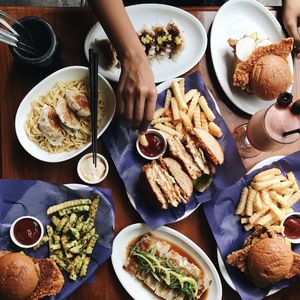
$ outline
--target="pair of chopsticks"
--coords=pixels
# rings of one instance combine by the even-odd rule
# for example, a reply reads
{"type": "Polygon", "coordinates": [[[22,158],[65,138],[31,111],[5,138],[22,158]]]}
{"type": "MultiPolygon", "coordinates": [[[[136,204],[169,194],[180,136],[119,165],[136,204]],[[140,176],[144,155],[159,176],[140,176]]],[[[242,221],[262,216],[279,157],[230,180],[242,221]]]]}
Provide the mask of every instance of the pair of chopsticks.
{"type": "Polygon", "coordinates": [[[92,140],[93,165],[97,166],[97,124],[98,102],[98,53],[93,50],[94,49],[89,49],[89,64],[90,86],[90,102],[91,118],[92,140]]]}

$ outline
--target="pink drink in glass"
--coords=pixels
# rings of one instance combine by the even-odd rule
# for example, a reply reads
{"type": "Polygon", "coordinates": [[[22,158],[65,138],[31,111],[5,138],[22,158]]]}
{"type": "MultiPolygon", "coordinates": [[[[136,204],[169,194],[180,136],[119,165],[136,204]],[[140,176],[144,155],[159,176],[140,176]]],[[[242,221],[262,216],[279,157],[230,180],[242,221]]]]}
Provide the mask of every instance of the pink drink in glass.
{"type": "Polygon", "coordinates": [[[297,133],[285,136],[283,134],[284,132],[296,129],[300,127],[300,116],[296,115],[291,112],[291,105],[287,107],[282,107],[275,103],[269,107],[265,109],[259,111],[254,114],[251,118],[248,124],[247,129],[247,136],[252,146],[261,151],[275,151],[281,149],[284,145],[293,143],[299,139],[300,135],[297,133]]]}

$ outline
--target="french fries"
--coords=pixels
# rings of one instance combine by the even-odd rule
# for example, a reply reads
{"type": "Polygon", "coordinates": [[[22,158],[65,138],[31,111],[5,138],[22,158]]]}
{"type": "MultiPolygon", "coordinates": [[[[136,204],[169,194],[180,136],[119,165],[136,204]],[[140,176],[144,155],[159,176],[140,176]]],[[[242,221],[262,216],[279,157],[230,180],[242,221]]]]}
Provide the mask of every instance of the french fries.
{"type": "Polygon", "coordinates": [[[147,139],[145,134],[140,134],[139,137],[139,141],[142,146],[146,147],[150,144],[149,143],[147,139]]]}
{"type": "Polygon", "coordinates": [[[44,245],[48,242],[50,253],[50,258],[56,262],[60,268],[66,270],[69,274],[69,278],[76,281],[78,276],[81,277],[86,276],[90,258],[97,241],[101,237],[96,232],[95,221],[100,199],[97,197],[93,199],[77,199],[64,202],[60,204],[49,207],[47,211],[47,215],[57,213],[51,219],[53,225],[46,225],[47,235],[43,237],[41,241],[34,249],[35,250],[44,245]],[[87,216],[86,221],[85,216],[87,216]]]}
{"type": "Polygon", "coordinates": [[[191,128],[201,128],[207,131],[217,138],[220,138],[223,134],[222,130],[215,122],[215,116],[203,95],[196,89],[192,89],[186,92],[184,91],[185,83],[184,79],[179,81],[173,81],[171,87],[166,92],[163,107],[157,109],[154,114],[154,117],[151,123],[152,126],[160,131],[165,135],[172,135],[177,134],[178,138],[182,138],[185,131],[191,128]]]}
{"type": "Polygon", "coordinates": [[[294,210],[291,208],[300,198],[300,191],[297,189],[298,185],[297,181],[293,173],[291,172],[284,176],[279,168],[273,168],[261,172],[254,176],[249,186],[242,189],[239,202],[235,211],[235,215],[241,215],[241,223],[246,231],[251,229],[257,225],[272,226],[279,226],[281,221],[285,218],[287,214],[294,210]]]}

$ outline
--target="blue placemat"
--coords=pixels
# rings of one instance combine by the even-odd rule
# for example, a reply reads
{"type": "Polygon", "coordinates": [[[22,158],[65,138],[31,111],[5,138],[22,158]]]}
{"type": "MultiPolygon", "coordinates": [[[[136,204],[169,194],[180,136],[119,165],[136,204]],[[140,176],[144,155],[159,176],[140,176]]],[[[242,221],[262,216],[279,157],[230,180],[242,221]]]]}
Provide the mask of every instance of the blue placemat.
{"type": "MultiPolygon", "coordinates": [[[[252,172],[250,174],[243,177],[235,184],[216,193],[214,200],[204,204],[204,210],[212,231],[222,255],[224,263],[228,254],[241,248],[246,237],[250,236],[250,232],[245,232],[241,224],[239,216],[234,215],[234,212],[239,200],[241,191],[244,187],[249,185],[255,175],[261,171],[273,167],[277,167],[281,169],[284,175],[291,171],[294,173],[298,181],[300,180],[300,151],[299,151],[277,161],[252,172]]],[[[264,298],[272,288],[284,288],[291,284],[291,282],[297,280],[296,276],[290,280],[285,280],[277,284],[264,289],[256,287],[245,274],[244,274],[237,269],[230,266],[225,263],[225,265],[230,277],[242,299],[247,300],[258,300],[264,298]]],[[[293,206],[293,210],[300,212],[300,201],[293,206]]],[[[293,251],[300,253],[300,245],[293,246],[293,251]]]]}
{"type": "MultiPolygon", "coordinates": [[[[134,199],[137,210],[143,219],[150,227],[155,228],[175,221],[184,215],[186,211],[195,209],[201,203],[206,202],[212,199],[215,192],[236,182],[246,171],[244,166],[240,158],[231,134],[225,122],[216,109],[214,102],[210,96],[199,73],[196,72],[186,78],[185,83],[185,92],[194,88],[198,89],[205,98],[216,116],[215,122],[220,126],[224,134],[219,140],[224,152],[225,160],[223,165],[217,167],[217,171],[214,177],[212,185],[206,191],[202,193],[194,191],[193,195],[189,203],[180,205],[176,208],[171,208],[167,210],[161,210],[155,207],[150,203],[146,201],[139,189],[139,179],[142,171],[142,167],[149,162],[138,155],[135,144],[137,136],[137,132],[132,130],[126,121],[119,119],[115,120],[104,134],[103,137],[104,142],[125,185],[128,194],[134,199]]],[[[164,102],[166,91],[164,91],[158,95],[157,108],[162,106],[164,102]]]]}
{"type": "MultiPolygon", "coordinates": [[[[20,248],[16,247],[11,241],[9,235],[9,230],[10,226],[16,218],[25,215],[32,215],[40,219],[44,226],[50,223],[50,219],[45,212],[49,206],[65,201],[77,198],[91,198],[100,195],[100,202],[95,223],[96,229],[101,238],[97,242],[91,257],[91,262],[88,269],[87,276],[78,280],[74,281],[69,280],[67,274],[63,272],[65,279],[65,284],[59,294],[54,297],[58,300],[64,299],[68,296],[83,283],[93,279],[93,274],[100,265],[111,256],[112,250],[112,244],[114,236],[114,213],[110,190],[93,187],[88,187],[78,190],[73,190],[61,185],[52,184],[40,181],[30,180],[0,180],[0,250],[20,251],[20,248]]],[[[23,251],[28,255],[32,257],[39,258],[49,257],[48,244],[35,251],[30,249],[23,251]]]]}

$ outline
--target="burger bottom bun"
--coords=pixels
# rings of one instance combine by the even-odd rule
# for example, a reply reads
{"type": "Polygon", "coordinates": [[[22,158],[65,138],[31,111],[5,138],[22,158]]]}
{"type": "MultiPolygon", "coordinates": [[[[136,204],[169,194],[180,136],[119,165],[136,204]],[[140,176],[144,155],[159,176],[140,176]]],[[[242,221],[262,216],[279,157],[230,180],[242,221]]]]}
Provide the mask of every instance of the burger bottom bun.
{"type": "Polygon", "coordinates": [[[276,55],[271,54],[262,57],[258,60],[254,66],[250,75],[250,86],[252,91],[259,97],[265,100],[271,100],[276,99],[279,95],[287,90],[291,84],[292,80],[292,75],[287,61],[281,57],[276,55]]]}
{"type": "Polygon", "coordinates": [[[290,248],[287,246],[282,238],[266,238],[259,241],[252,246],[248,253],[247,260],[247,269],[250,275],[255,282],[259,285],[264,286],[270,284],[275,283],[287,277],[290,272],[291,268],[293,264],[293,253],[290,248]]]}
{"type": "Polygon", "coordinates": [[[19,300],[27,298],[35,289],[37,285],[39,280],[37,271],[33,262],[30,257],[23,254],[17,253],[8,253],[0,258],[0,299],[15,300],[19,300]]]}

